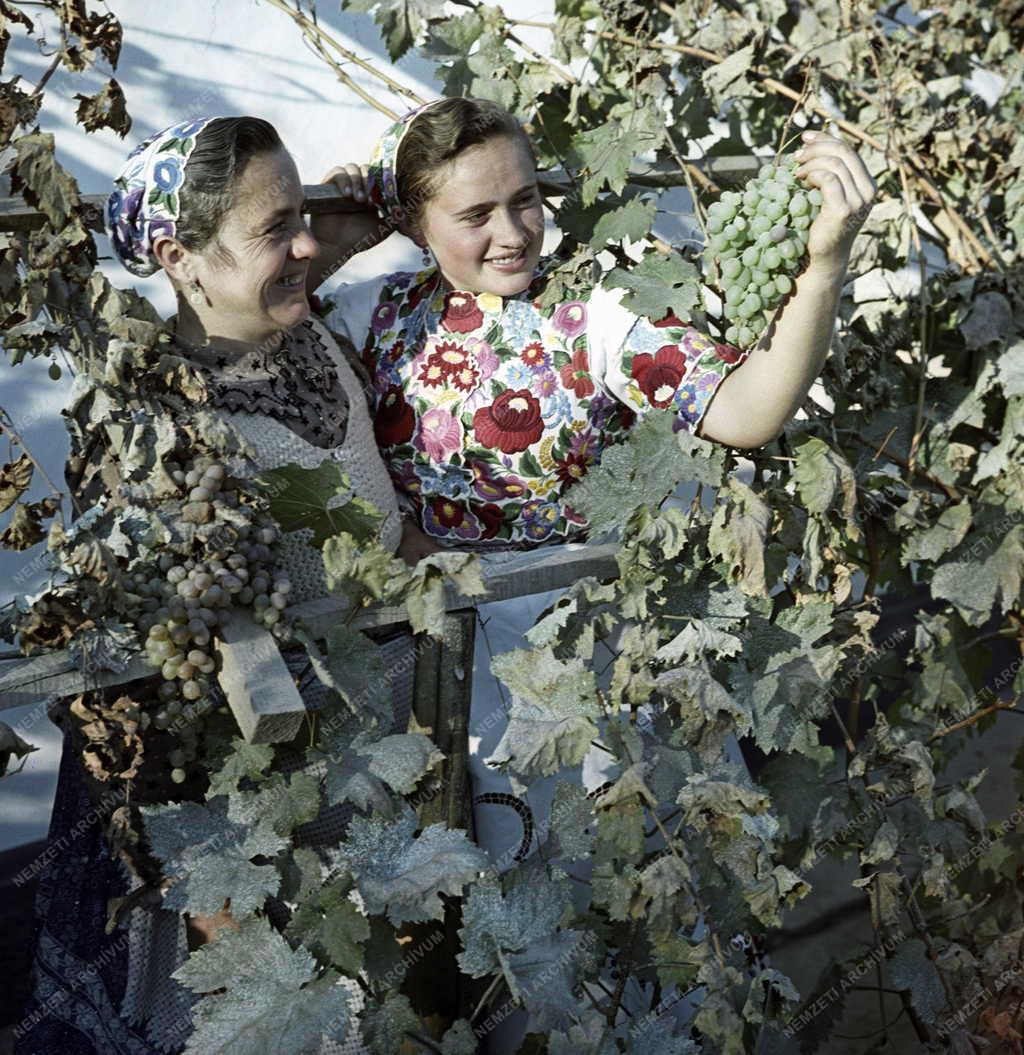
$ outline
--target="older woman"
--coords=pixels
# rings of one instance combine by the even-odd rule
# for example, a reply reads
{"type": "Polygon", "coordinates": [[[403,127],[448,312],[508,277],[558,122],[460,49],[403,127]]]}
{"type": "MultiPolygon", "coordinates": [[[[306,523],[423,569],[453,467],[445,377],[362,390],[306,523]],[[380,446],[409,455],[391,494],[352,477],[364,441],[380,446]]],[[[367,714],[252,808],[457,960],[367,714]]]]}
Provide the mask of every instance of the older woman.
{"type": "MultiPolygon", "coordinates": [[[[177,295],[178,311],[170,325],[177,350],[203,376],[210,409],[243,439],[255,472],[293,463],[309,468],[331,458],[347,471],[355,491],[384,514],[381,541],[394,551],[401,543],[402,529],[392,486],[373,439],[363,384],[326,327],[311,314],[306,289],[318,252],[318,243],[303,217],[303,189],[294,162],[271,124],[253,117],[217,117],[191,121],[162,130],[133,151],[119,175],[108,203],[108,228],[117,258],[134,276],[165,272],[177,295]]],[[[65,746],[49,841],[54,850],[40,879],[33,1001],[23,1021],[17,1051],[27,1053],[134,1055],[178,1050],[189,1032],[192,995],[169,976],[193,947],[208,940],[230,917],[189,919],[152,905],[133,909],[129,929],[105,933],[109,901],[135,889],[98,822],[82,825],[81,818],[101,816],[81,767],[81,740],[73,719],[64,714],[65,746]]],[[[119,454],[103,430],[83,429],[89,446],[75,453],[75,485],[84,498],[117,497],[119,454]]],[[[298,601],[325,593],[323,563],[299,531],[282,538],[278,557],[298,601]]],[[[132,793],[136,801],[157,800],[188,790],[160,784],[171,766],[156,758],[155,773],[140,774],[132,793]]],[[[307,673],[303,654],[286,655],[311,709],[322,703],[322,689],[307,673]]],[[[411,686],[395,685],[396,730],[405,732],[411,700],[411,686]]],[[[341,820],[336,814],[319,819],[310,843],[338,840],[341,820]]],[[[365,234],[357,220],[347,234],[335,223],[330,230],[336,252],[365,234]]],[[[408,649],[407,637],[381,645],[396,657],[408,649]]],[[[131,688],[144,695],[157,689],[148,680],[131,688]]],[[[342,1050],[363,1051],[357,1039],[342,1050]]]]}
{"type": "MultiPolygon", "coordinates": [[[[369,197],[388,219],[434,258],[432,266],[339,288],[329,322],[352,339],[374,377],[374,430],[406,514],[436,545],[489,551],[584,539],[587,525],[565,494],[651,408],[672,408],[680,428],[731,447],[755,448],[773,439],[804,399],[825,358],[851,245],[876,188],[856,153],[827,135],[808,134],[798,178],[823,192],[824,204],[809,232],[808,261],[768,340],[747,351],[719,342],[669,314],[659,319],[639,317],[620,305],[621,292],[582,278],[554,304],[540,306],[554,260],[541,258],[544,220],[530,141],[514,117],[495,103],[467,98],[441,99],[407,114],[383,133],[369,165],[369,197]]],[[[489,673],[489,652],[525,646],[521,634],[554,595],[542,595],[530,605],[508,602],[482,608],[470,728],[476,838],[503,867],[531,852],[534,828],[550,807],[556,776],[534,782],[518,800],[505,777],[485,763],[504,733],[505,693],[489,673]]],[[[604,780],[597,750],[584,762],[583,779],[591,790],[604,780]]]]}

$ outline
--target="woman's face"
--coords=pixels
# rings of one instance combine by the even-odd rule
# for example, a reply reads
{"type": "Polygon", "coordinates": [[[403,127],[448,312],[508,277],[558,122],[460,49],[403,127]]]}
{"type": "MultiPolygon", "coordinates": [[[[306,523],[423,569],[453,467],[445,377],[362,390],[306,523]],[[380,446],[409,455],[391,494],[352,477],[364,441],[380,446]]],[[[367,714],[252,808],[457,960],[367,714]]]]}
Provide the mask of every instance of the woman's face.
{"type": "Polygon", "coordinates": [[[544,219],[534,166],[527,149],[519,137],[501,135],[464,150],[443,170],[437,190],[423,208],[421,230],[446,280],[454,289],[511,296],[528,287],[540,256],[544,230],[544,219]]]}
{"type": "Polygon", "coordinates": [[[225,217],[215,239],[202,252],[193,255],[195,276],[203,289],[204,303],[195,309],[208,334],[253,341],[302,322],[309,314],[306,286],[307,271],[319,248],[302,216],[303,188],[295,165],[289,153],[283,148],[251,158],[242,175],[235,204],[225,217]],[[219,251],[217,243],[230,253],[230,261],[219,251]]]}

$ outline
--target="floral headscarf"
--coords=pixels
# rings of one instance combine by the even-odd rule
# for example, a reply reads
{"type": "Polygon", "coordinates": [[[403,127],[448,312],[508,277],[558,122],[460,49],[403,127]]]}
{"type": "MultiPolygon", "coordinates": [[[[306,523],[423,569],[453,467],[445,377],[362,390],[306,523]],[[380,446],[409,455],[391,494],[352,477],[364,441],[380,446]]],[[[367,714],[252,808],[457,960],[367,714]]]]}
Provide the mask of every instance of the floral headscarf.
{"type": "Polygon", "coordinates": [[[367,190],[370,202],[376,206],[383,216],[398,225],[405,221],[407,214],[399,198],[397,186],[397,158],[399,147],[413,120],[427,109],[444,100],[436,98],[406,113],[386,130],[375,145],[368,166],[367,190]]]}
{"type": "Polygon", "coordinates": [[[105,213],[106,229],[119,260],[132,273],[139,276],[153,275],[160,268],[152,252],[153,240],[160,234],[173,236],[180,209],[179,192],[184,181],[186,163],[198,143],[199,134],[215,117],[204,117],[173,125],[151,136],[132,151],[114,182],[114,189],[108,197],[105,213]]]}

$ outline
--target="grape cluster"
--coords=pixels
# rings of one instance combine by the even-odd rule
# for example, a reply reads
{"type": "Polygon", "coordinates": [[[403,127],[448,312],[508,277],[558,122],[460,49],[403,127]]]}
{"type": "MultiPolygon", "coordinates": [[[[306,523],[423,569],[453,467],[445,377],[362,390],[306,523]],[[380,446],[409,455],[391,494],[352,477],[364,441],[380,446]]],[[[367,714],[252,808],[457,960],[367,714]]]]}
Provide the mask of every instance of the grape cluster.
{"type": "Polygon", "coordinates": [[[804,190],[795,174],[798,162],[783,165],[764,165],[741,192],[726,192],[708,208],[708,249],[717,266],[724,294],[724,313],[729,325],[725,333],[726,341],[741,348],[751,346],[768,323],[779,302],[793,287],[793,275],[799,266],[806,248],[809,228],[820,210],[822,199],[819,189],[804,190]]]}
{"type": "Polygon", "coordinates": [[[139,597],[143,613],[137,622],[140,632],[146,633],[145,652],[150,664],[159,669],[164,680],[158,691],[159,707],[150,719],[158,730],[170,729],[180,735],[180,746],[170,752],[171,780],[181,784],[188,778],[187,766],[196,760],[202,723],[197,720],[209,706],[210,677],[217,668],[211,645],[225,609],[240,605],[251,608],[255,620],[270,629],[281,619],[292,586],[285,576],[273,572],[273,545],[279,537],[272,520],[239,501],[237,483],[229,478],[222,464],[209,459],[188,462],[181,468],[171,468],[171,477],[187,490],[187,500],[181,506],[181,519],[199,525],[195,534],[201,552],[162,552],[156,560],[133,566],[128,588],[139,597]]]}

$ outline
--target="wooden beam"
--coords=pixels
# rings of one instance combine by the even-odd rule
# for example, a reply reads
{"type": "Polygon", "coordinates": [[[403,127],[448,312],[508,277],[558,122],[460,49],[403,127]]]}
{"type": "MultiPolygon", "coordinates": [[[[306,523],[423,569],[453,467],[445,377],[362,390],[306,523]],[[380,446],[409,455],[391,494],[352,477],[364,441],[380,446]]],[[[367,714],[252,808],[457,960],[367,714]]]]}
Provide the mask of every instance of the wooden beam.
{"type": "MultiPolygon", "coordinates": [[[[765,159],[747,155],[712,157],[693,160],[692,164],[714,179],[744,180],[754,176],[765,159]]],[[[358,213],[365,211],[366,206],[342,195],[329,185],[304,185],[304,199],[303,211],[311,215],[336,212],[358,213]]],[[[43,226],[43,214],[18,197],[0,197],[0,232],[28,232],[43,226]]],[[[639,168],[630,174],[629,181],[641,186],[664,187],[684,185],[684,179],[674,162],[660,161],[652,165],[639,168]]],[[[79,196],[86,209],[84,218],[88,228],[102,234],[107,194],[90,194],[79,196]]],[[[570,190],[570,182],[563,171],[539,173],[538,181],[543,193],[557,198],[570,190]]]]}
{"type": "MultiPolygon", "coordinates": [[[[273,742],[294,735],[304,714],[301,699],[279,653],[276,640],[240,611],[226,613],[220,680],[244,736],[261,738],[255,742],[273,742]]],[[[587,576],[604,579],[616,576],[618,543],[553,545],[529,551],[505,551],[484,555],[482,577],[489,594],[482,598],[465,598],[452,585],[446,590],[445,607],[447,612],[462,613],[480,603],[531,595],[565,587],[587,576]]],[[[100,671],[92,674],[77,668],[66,651],[0,663],[0,710],[78,694],[87,689],[122,684],[154,673],[141,656],[134,657],[124,672],[100,671]]],[[[335,595],[293,606],[288,616],[301,620],[314,638],[321,638],[346,611],[344,601],[335,595]]],[[[373,606],[352,620],[356,628],[384,627],[409,621],[403,607],[373,606]]]]}
{"type": "Polygon", "coordinates": [[[278,643],[271,634],[241,611],[227,611],[223,615],[220,631],[213,644],[221,659],[218,680],[245,741],[255,743],[271,743],[291,740],[298,732],[306,713],[305,706],[294,680],[281,655],[278,643]]]}

